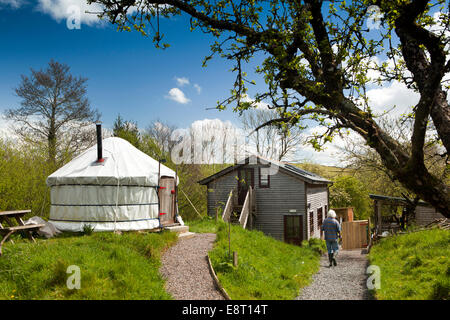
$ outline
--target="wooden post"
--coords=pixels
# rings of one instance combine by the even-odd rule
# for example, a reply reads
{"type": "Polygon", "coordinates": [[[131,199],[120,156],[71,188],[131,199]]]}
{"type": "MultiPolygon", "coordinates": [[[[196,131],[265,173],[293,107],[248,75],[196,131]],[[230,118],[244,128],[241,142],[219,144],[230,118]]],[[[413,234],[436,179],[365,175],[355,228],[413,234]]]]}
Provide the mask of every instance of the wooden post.
{"type": "Polygon", "coordinates": [[[161,214],[160,203],[160,174],[161,160],[158,160],[158,175],[157,186],[157,190],[158,208],[158,217],[159,227],[161,230],[162,231],[161,217],[160,212],[161,214]]]}
{"type": "Polygon", "coordinates": [[[233,251],[233,266],[236,267],[238,266],[238,253],[235,251],[233,251]]]}
{"type": "Polygon", "coordinates": [[[231,257],[231,220],[230,218],[228,222],[229,228],[228,232],[229,248],[229,257],[231,257]]]}
{"type": "Polygon", "coordinates": [[[177,222],[177,217],[179,212],[178,211],[178,188],[177,184],[178,178],[178,168],[176,165],[176,169],[175,174],[176,172],[175,179],[175,211],[175,219],[177,222]]]}
{"type": "Polygon", "coordinates": [[[377,224],[377,226],[376,232],[379,236],[381,233],[382,222],[381,207],[381,203],[377,200],[374,201],[375,208],[375,212],[377,224]]]}

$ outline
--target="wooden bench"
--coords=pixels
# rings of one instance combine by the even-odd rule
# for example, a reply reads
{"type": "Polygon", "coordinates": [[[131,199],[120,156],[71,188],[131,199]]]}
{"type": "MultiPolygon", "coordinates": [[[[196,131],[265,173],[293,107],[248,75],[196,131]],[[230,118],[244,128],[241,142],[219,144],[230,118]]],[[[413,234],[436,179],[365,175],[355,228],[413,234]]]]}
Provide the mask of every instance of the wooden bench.
{"type": "Polygon", "coordinates": [[[16,232],[22,232],[26,234],[31,241],[36,242],[32,235],[33,230],[34,231],[46,225],[42,224],[25,225],[22,219],[23,216],[31,212],[31,210],[17,210],[15,211],[0,211],[0,236],[3,238],[0,242],[0,257],[2,254],[2,246],[9,237],[16,232]],[[15,218],[18,225],[14,225],[10,219],[15,218]],[[1,224],[3,222],[9,225],[9,227],[5,227],[1,224]]]}

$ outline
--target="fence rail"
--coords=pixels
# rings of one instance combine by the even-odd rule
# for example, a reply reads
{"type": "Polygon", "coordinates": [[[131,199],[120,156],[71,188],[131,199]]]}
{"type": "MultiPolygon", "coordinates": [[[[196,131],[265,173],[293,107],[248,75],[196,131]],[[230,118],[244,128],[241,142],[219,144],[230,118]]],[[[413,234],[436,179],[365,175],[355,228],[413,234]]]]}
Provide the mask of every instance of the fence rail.
{"type": "Polygon", "coordinates": [[[228,222],[230,221],[232,210],[233,212],[233,190],[231,190],[226,204],[223,213],[222,217],[223,221],[228,222]]]}

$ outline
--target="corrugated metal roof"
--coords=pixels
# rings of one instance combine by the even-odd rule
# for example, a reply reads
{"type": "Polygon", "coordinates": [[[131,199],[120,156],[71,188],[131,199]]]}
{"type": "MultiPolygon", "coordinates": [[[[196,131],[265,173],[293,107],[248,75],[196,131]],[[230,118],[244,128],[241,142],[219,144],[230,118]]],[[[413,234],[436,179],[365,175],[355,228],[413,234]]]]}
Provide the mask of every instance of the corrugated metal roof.
{"type": "Polygon", "coordinates": [[[248,157],[233,166],[227,168],[197,182],[203,185],[208,183],[213,180],[222,176],[235,169],[248,163],[247,161],[250,157],[254,157],[263,162],[261,163],[271,163],[293,174],[302,178],[310,183],[315,183],[332,184],[333,182],[318,175],[308,171],[299,168],[291,164],[265,158],[260,156],[253,155],[248,157]]]}
{"type": "MultiPolygon", "coordinates": [[[[377,200],[381,200],[393,202],[398,202],[407,203],[407,201],[406,199],[402,197],[398,197],[388,196],[383,195],[369,194],[369,197],[372,199],[377,200]]],[[[430,204],[422,200],[419,200],[418,204],[423,205],[429,206],[430,204]]],[[[409,199],[410,203],[411,202],[415,201],[413,199],[409,199]]]]}
{"type": "Polygon", "coordinates": [[[331,183],[333,182],[329,180],[311,172],[304,170],[296,166],[289,164],[283,164],[284,168],[311,180],[317,181],[318,182],[331,183]]]}

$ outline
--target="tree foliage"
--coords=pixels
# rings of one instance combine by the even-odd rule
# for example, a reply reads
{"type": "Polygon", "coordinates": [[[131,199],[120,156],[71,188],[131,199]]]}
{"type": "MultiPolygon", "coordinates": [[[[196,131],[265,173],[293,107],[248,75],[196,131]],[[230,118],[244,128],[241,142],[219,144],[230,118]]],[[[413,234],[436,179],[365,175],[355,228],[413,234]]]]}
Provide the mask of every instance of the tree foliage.
{"type": "Polygon", "coordinates": [[[58,168],[52,163],[47,161],[46,144],[39,146],[35,144],[31,145],[18,145],[12,141],[8,140],[0,140],[0,211],[7,210],[19,210],[32,209],[31,215],[35,216],[48,217],[50,206],[50,193],[46,183],[47,176],[58,168]]]}
{"type": "Polygon", "coordinates": [[[16,95],[21,99],[20,107],[6,109],[5,117],[13,121],[15,132],[24,140],[38,144],[45,140],[47,145],[48,159],[52,162],[65,161],[63,155],[72,154],[89,145],[94,136],[88,126],[99,119],[99,113],[91,107],[87,96],[86,78],[72,76],[68,65],[51,60],[45,70],[31,70],[31,76],[22,75],[21,83],[15,90],[16,95]]]}
{"type": "Polygon", "coordinates": [[[119,137],[126,140],[139,149],[140,141],[140,133],[136,122],[129,121],[127,120],[123,120],[119,113],[113,125],[113,137],[119,137]]]}
{"type": "Polygon", "coordinates": [[[354,209],[355,219],[365,219],[371,215],[371,208],[370,206],[371,202],[364,184],[358,179],[352,176],[345,175],[336,178],[333,184],[330,188],[330,205],[332,208],[353,207],[354,209]]]}
{"type": "Polygon", "coordinates": [[[258,155],[271,159],[282,160],[287,160],[287,158],[292,158],[298,150],[302,141],[301,136],[302,131],[300,127],[296,125],[289,128],[284,128],[277,125],[268,125],[256,130],[254,129],[278,117],[276,110],[259,109],[249,110],[242,115],[241,120],[244,131],[249,135],[249,143],[255,148],[258,155]]]}
{"type": "Polygon", "coordinates": [[[385,167],[407,188],[432,204],[446,216],[450,216],[450,199],[448,186],[427,170],[424,161],[424,143],[427,130],[427,122],[431,118],[436,129],[438,140],[447,153],[450,147],[450,114],[444,77],[450,70],[448,33],[450,28],[448,6],[445,0],[437,0],[432,3],[426,0],[401,1],[374,0],[336,1],[308,0],[300,1],[276,0],[265,1],[249,0],[221,0],[212,2],[203,0],[121,0],[88,0],[104,5],[104,11],[101,15],[124,30],[136,29],[144,34],[152,34],[157,46],[161,46],[162,36],[159,27],[159,16],[172,17],[184,13],[189,15],[191,28],[200,30],[217,38],[211,45],[212,53],[205,60],[205,64],[214,54],[235,62],[233,70],[236,74],[231,97],[218,105],[220,109],[233,101],[237,102],[237,110],[242,111],[252,107],[253,103],[245,100],[248,88],[253,82],[244,69],[246,62],[261,53],[265,58],[255,70],[264,76],[267,90],[256,95],[255,104],[267,98],[279,115],[277,122],[281,125],[294,124],[304,117],[309,117],[328,127],[327,132],[310,140],[318,149],[323,142],[331,141],[334,134],[350,129],[358,133],[368,145],[379,154],[385,167]],[[420,94],[419,102],[410,109],[414,122],[409,152],[377,124],[375,112],[366,95],[367,87],[374,81],[382,85],[390,81],[399,81],[420,94]],[[367,29],[365,23],[371,5],[376,5],[384,15],[382,19],[383,26],[377,33],[367,29]],[[388,63],[376,64],[376,58],[385,56],[394,61],[394,68],[390,68],[388,63]],[[371,80],[367,73],[371,68],[380,74],[371,80]],[[432,15],[436,12],[440,15],[437,19],[432,15]]]}

